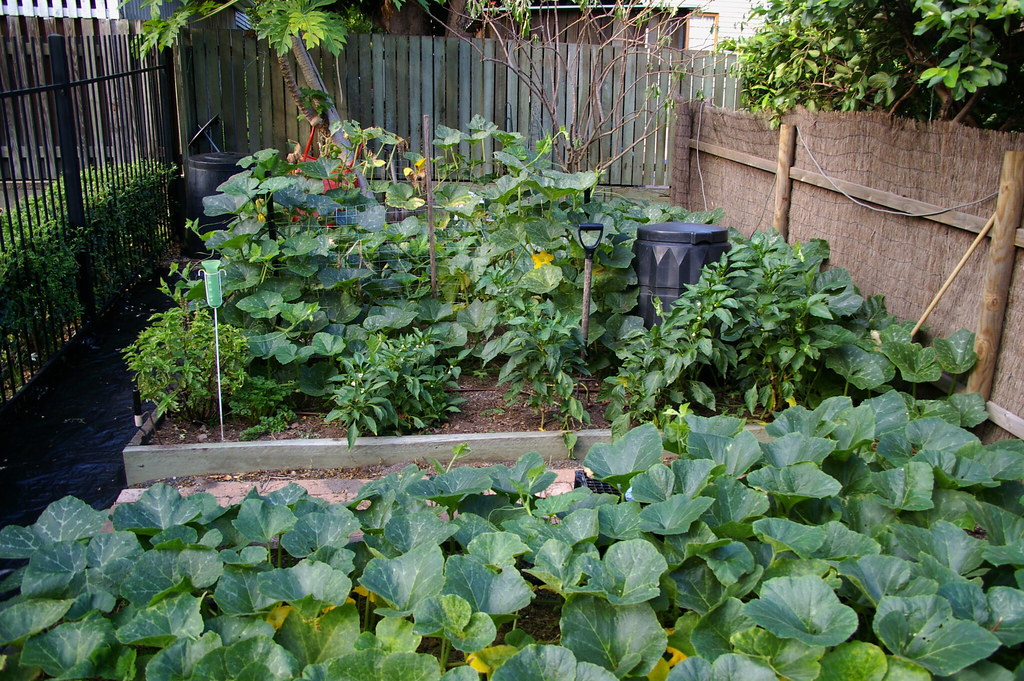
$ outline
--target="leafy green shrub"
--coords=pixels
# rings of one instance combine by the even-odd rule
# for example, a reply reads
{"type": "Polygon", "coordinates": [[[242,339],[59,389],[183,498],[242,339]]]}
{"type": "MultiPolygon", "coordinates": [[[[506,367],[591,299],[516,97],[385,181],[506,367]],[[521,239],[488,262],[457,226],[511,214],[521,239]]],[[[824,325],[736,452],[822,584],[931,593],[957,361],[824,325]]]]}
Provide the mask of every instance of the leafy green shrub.
{"type": "Polygon", "coordinates": [[[339,420],[346,426],[350,448],[362,430],[376,434],[384,432],[399,434],[415,429],[422,429],[441,420],[454,411],[462,400],[449,396],[448,390],[461,373],[456,360],[449,363],[439,357],[438,344],[440,339],[430,331],[414,331],[391,339],[379,333],[369,336],[364,343],[351,343],[346,354],[338,354],[342,370],[330,380],[334,385],[331,396],[334,406],[325,419],[329,422],[339,420]]]}
{"type": "Polygon", "coordinates": [[[5,579],[2,589],[16,593],[0,607],[0,644],[5,645],[4,673],[17,678],[278,679],[409,679],[463,681],[526,679],[677,680],[884,678],[1014,678],[1024,672],[1024,506],[1024,444],[1019,440],[982,445],[975,436],[936,417],[917,418],[900,395],[888,391],[855,407],[847,396],[826,400],[816,409],[788,408],[766,430],[772,441],[760,443],[738,418],[682,415],[686,436],[673,442],[679,458],[663,464],[665,441],[652,424],[633,429],[616,443],[594,445],[582,463],[620,494],[596,494],[584,487],[565,494],[542,496],[556,478],[536,452],[523,455],[512,467],[454,468],[429,476],[414,466],[367,483],[350,503],[329,505],[296,484],[222,509],[208,493],[184,497],[161,483],[109,514],[68,496],[50,506],[33,526],[0,528],[0,558],[28,561],[5,579]],[[558,632],[532,632],[527,607],[552,607],[558,614],[558,632]],[[517,624],[501,636],[497,625],[512,620],[517,624]],[[102,531],[109,515],[114,532],[102,531]]]}
{"type": "Polygon", "coordinates": [[[509,388],[505,396],[506,402],[513,403],[526,389],[528,405],[539,413],[542,429],[545,423],[545,410],[551,406],[558,406],[563,429],[570,429],[573,421],[579,424],[589,423],[589,417],[576,395],[576,377],[589,373],[582,355],[583,347],[579,316],[561,313],[550,300],[540,303],[531,299],[512,298],[504,325],[509,330],[486,345],[481,356],[485,362],[501,354],[508,357],[498,376],[499,385],[508,384],[509,388]]]}
{"type": "Polygon", "coordinates": [[[295,394],[295,385],[291,382],[280,382],[274,379],[257,376],[246,375],[242,384],[234,392],[229,401],[230,410],[233,416],[248,419],[253,425],[240,432],[241,440],[253,440],[264,434],[280,433],[286,430],[296,415],[294,411],[286,405],[286,401],[295,394]]]}
{"type": "MultiPolygon", "coordinates": [[[[179,290],[172,292],[166,283],[162,283],[164,291],[176,299],[178,304],[165,312],[154,314],[150,319],[150,325],[140,333],[138,338],[122,352],[125,362],[133,373],[143,399],[154,401],[158,414],[173,413],[190,420],[206,421],[218,414],[216,350],[214,326],[209,308],[191,309],[179,290]]],[[[222,394],[227,401],[245,382],[245,369],[249,359],[247,339],[242,332],[226,324],[218,324],[222,394]]]]}
{"type": "MultiPolygon", "coordinates": [[[[17,211],[0,213],[0,229],[5,241],[0,257],[0,326],[7,334],[36,333],[44,326],[54,327],[75,321],[81,312],[77,286],[79,266],[75,255],[82,251],[90,253],[95,298],[102,304],[124,285],[141,268],[151,272],[155,257],[169,240],[167,185],[174,172],[173,167],[157,163],[138,163],[102,170],[88,169],[82,173],[87,225],[77,230],[68,229],[63,185],[57,181],[41,193],[22,202],[17,211]]],[[[40,346],[49,340],[41,338],[36,340],[40,346]]]]}
{"type": "Polygon", "coordinates": [[[917,384],[938,381],[944,371],[954,376],[967,372],[976,360],[973,334],[964,329],[928,348],[911,341],[908,324],[898,324],[886,311],[880,297],[865,299],[858,293],[846,269],[822,269],[830,251],[822,240],[788,245],[774,232],[757,232],[748,239],[733,233],[731,251],[719,262],[705,266],[698,282],[687,289],[664,314],[662,322],[648,331],[641,328],[626,331],[617,353],[620,363],[616,374],[605,379],[602,394],[611,401],[606,414],[619,434],[631,423],[649,421],[661,426],[665,409],[690,401],[714,411],[716,404],[715,389],[741,395],[748,413],[767,416],[787,403],[813,405],[830,396],[854,392],[860,400],[896,388],[909,388],[908,404],[926,413],[942,416],[956,425],[973,426],[984,420],[984,405],[978,396],[952,395],[946,400],[915,401],[917,384]]]}

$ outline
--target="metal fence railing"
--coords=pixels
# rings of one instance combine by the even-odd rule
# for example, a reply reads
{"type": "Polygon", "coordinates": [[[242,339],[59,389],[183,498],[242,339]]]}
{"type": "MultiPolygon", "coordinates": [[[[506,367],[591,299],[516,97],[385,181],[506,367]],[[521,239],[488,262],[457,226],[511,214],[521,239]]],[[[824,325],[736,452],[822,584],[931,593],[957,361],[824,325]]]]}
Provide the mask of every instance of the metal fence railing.
{"type": "Polygon", "coordinates": [[[173,77],[169,58],[133,56],[128,35],[94,36],[71,39],[52,34],[47,40],[10,38],[2,42],[4,58],[0,60],[0,408],[8,404],[99,312],[109,305],[140,271],[152,266],[174,237],[168,186],[177,152],[177,126],[174,120],[173,77]]]}

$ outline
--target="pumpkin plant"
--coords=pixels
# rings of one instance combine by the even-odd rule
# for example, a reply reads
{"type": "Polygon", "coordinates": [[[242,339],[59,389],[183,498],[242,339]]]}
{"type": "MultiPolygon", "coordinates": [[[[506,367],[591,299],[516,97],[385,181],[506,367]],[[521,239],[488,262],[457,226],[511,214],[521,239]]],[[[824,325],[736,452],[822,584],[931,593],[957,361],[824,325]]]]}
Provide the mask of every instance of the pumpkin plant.
{"type": "Polygon", "coordinates": [[[1011,678],[1024,672],[1024,525],[1021,521],[1024,442],[981,443],[973,434],[936,416],[921,416],[893,391],[854,405],[849,397],[831,397],[814,410],[793,406],[767,427],[768,441],[758,442],[739,419],[679,413],[673,457],[665,457],[663,435],[651,424],[632,429],[615,443],[592,446],[583,463],[618,494],[597,494],[584,487],[560,495],[543,495],[554,478],[538,453],[525,454],[514,466],[459,467],[431,476],[413,466],[365,484],[351,503],[326,504],[295,484],[221,509],[208,493],[185,496],[160,483],[108,514],[69,497],[52,504],[32,526],[0,529],[0,557],[22,562],[2,583],[10,598],[0,606],[3,673],[15,678],[306,679],[414,678],[435,681],[489,679],[794,679],[867,678],[1011,678]],[[523,614],[544,606],[557,609],[558,635],[538,640],[523,614]]]}

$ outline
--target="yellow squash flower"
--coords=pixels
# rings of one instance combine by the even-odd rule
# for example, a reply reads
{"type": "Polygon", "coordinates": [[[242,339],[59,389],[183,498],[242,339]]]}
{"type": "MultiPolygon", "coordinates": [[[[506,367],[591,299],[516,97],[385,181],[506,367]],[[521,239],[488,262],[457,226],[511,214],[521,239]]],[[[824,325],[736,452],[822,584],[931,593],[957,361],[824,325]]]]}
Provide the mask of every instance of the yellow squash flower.
{"type": "Polygon", "coordinates": [[[289,605],[281,604],[274,608],[267,616],[266,621],[272,625],[275,630],[279,630],[290,613],[293,608],[289,605]]]}
{"type": "Polygon", "coordinates": [[[530,254],[534,264],[534,269],[540,269],[543,265],[550,264],[553,260],[553,255],[544,250],[539,253],[534,254],[530,254]]]}

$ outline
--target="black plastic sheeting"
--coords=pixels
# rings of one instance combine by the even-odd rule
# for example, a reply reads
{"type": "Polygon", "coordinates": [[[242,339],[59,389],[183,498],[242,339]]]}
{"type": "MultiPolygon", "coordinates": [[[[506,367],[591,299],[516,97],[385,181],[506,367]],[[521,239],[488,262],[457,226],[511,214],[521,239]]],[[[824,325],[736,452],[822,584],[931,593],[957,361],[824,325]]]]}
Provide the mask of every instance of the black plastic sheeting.
{"type": "Polygon", "coordinates": [[[57,364],[0,415],[0,525],[31,525],[51,502],[72,494],[97,509],[110,507],[126,484],[121,451],[135,433],[132,399],[133,383],[119,351],[134,341],[153,313],[167,309],[172,301],[157,290],[155,281],[140,282],[87,331],[83,340],[73,344],[57,364]]]}

